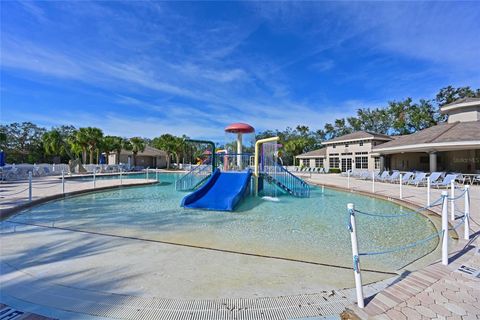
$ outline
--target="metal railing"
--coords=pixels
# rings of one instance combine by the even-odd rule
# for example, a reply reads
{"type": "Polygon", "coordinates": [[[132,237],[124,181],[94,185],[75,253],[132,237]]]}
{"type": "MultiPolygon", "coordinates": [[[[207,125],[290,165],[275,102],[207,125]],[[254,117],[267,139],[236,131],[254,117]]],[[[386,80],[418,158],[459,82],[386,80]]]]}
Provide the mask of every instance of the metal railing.
{"type": "Polygon", "coordinates": [[[275,184],[285,191],[292,195],[296,197],[310,197],[310,187],[305,181],[298,177],[293,174],[284,167],[278,164],[275,164],[267,166],[263,166],[262,173],[265,179],[269,182],[275,184]]]}
{"type": "Polygon", "coordinates": [[[177,180],[175,182],[175,187],[177,191],[187,191],[192,190],[196,188],[212,174],[212,168],[211,164],[201,164],[192,168],[192,170],[187,173],[177,180]]]}
{"type": "Polygon", "coordinates": [[[249,153],[235,154],[237,153],[229,153],[227,154],[217,154],[217,166],[222,172],[229,171],[242,171],[253,167],[253,155],[249,153]]]}

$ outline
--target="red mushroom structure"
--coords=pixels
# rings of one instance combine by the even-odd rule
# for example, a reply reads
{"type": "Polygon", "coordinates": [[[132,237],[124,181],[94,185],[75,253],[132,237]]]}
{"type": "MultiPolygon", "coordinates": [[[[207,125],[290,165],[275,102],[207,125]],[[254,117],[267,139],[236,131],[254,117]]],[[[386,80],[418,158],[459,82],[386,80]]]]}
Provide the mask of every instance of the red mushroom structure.
{"type": "Polygon", "coordinates": [[[242,138],[243,134],[246,134],[255,132],[255,129],[251,126],[247,124],[243,123],[232,123],[225,128],[225,132],[230,133],[236,133],[237,135],[237,166],[240,167],[242,166],[242,138]]]}

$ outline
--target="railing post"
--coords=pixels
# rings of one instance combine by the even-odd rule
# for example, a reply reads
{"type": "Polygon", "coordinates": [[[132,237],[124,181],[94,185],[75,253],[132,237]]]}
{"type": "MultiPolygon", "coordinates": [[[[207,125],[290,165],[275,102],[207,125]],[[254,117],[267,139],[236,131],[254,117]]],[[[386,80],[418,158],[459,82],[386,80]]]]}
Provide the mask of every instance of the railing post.
{"type": "Polygon", "coordinates": [[[347,170],[347,188],[350,189],[350,172],[351,171],[347,170]]]}
{"type": "Polygon", "coordinates": [[[431,178],[429,177],[427,177],[427,206],[429,207],[431,204],[431,178]]]}
{"type": "Polygon", "coordinates": [[[403,199],[403,192],[402,188],[403,182],[403,176],[401,173],[399,176],[400,181],[399,179],[399,198],[402,199],[403,199]]]}
{"type": "Polygon", "coordinates": [[[451,220],[454,221],[455,219],[455,186],[454,181],[451,181],[450,185],[451,191],[451,201],[450,199],[451,205],[451,220]]]}
{"type": "Polygon", "coordinates": [[[442,195],[442,231],[443,235],[442,242],[442,264],[444,265],[448,265],[448,192],[443,190],[442,195]]]}
{"type": "Polygon", "coordinates": [[[28,174],[29,184],[29,200],[31,203],[32,199],[32,173],[30,170],[28,174]]]}
{"type": "Polygon", "coordinates": [[[375,193],[375,171],[372,171],[372,193],[375,193]]]}
{"type": "Polygon", "coordinates": [[[347,204],[347,208],[350,218],[350,230],[352,249],[353,264],[355,281],[357,299],[357,303],[359,308],[364,308],[364,299],[361,274],[359,254],[358,249],[358,242],[356,230],[355,214],[354,207],[354,203],[347,204]]]}
{"type": "Polygon", "coordinates": [[[93,188],[96,188],[96,169],[94,169],[93,172],[93,188]]]}
{"type": "Polygon", "coordinates": [[[149,180],[149,169],[147,166],[146,173],[146,180],[149,180]]]}
{"type": "Polygon", "coordinates": [[[324,192],[324,185],[322,185],[322,190],[321,188],[322,191],[322,195],[324,192]]]}
{"type": "Polygon", "coordinates": [[[465,240],[469,240],[470,236],[470,220],[469,222],[470,216],[470,197],[469,199],[470,192],[469,190],[470,186],[466,185],[465,186],[465,191],[464,198],[465,196],[464,209],[464,238],[465,240]]]}
{"type": "Polygon", "coordinates": [[[155,178],[158,182],[158,169],[156,169],[155,174],[155,178]]]}
{"type": "Polygon", "coordinates": [[[65,194],[65,183],[64,170],[62,170],[62,194],[65,194]]]}
{"type": "Polygon", "coordinates": [[[120,171],[120,185],[124,184],[123,183],[122,174],[123,170],[121,168],[120,171]]]}

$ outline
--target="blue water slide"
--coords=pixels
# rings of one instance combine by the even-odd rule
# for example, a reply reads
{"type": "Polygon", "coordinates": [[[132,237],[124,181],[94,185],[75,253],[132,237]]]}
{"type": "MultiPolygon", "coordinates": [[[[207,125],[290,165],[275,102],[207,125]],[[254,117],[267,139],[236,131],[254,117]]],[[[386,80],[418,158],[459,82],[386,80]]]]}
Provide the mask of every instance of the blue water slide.
{"type": "Polygon", "coordinates": [[[235,207],[240,201],[248,189],[252,174],[251,170],[239,172],[222,172],[217,168],[205,184],[197,190],[183,198],[181,206],[187,208],[192,208],[222,211],[233,211],[235,207]]]}

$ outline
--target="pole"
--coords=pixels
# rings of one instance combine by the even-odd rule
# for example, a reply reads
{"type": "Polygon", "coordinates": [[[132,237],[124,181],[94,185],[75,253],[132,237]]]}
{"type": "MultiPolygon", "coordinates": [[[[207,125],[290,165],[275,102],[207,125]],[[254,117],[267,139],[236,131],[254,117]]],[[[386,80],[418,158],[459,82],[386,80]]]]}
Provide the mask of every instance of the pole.
{"type": "Polygon", "coordinates": [[[442,264],[444,265],[448,265],[448,192],[443,190],[442,195],[443,200],[442,207],[442,231],[443,235],[442,244],[442,264]]]}
{"type": "Polygon", "coordinates": [[[402,199],[403,199],[403,192],[402,188],[403,182],[403,176],[401,173],[399,176],[400,181],[399,179],[399,198],[402,199]]]}
{"type": "Polygon", "coordinates": [[[372,193],[375,193],[375,171],[372,171],[372,193]]]}
{"type": "Polygon", "coordinates": [[[120,171],[120,185],[124,184],[123,183],[122,174],[123,170],[121,168],[120,171]]]}
{"type": "Polygon", "coordinates": [[[354,203],[348,203],[347,207],[350,217],[350,226],[351,226],[350,230],[352,249],[353,263],[355,282],[357,299],[357,303],[359,308],[364,308],[364,298],[362,285],[362,281],[360,267],[360,261],[358,251],[358,243],[356,231],[356,227],[354,207],[354,203]]]}
{"type": "Polygon", "coordinates": [[[146,180],[149,180],[149,168],[147,168],[146,171],[146,180]]]}
{"type": "Polygon", "coordinates": [[[322,191],[322,195],[324,192],[324,185],[322,185],[322,190],[321,188],[322,191]]]}
{"type": "Polygon", "coordinates": [[[431,204],[431,178],[429,177],[427,177],[427,206],[429,207],[431,204]]]}
{"type": "Polygon", "coordinates": [[[62,170],[62,194],[65,194],[65,181],[64,174],[64,170],[62,170]]]}
{"type": "Polygon", "coordinates": [[[32,199],[32,173],[30,170],[28,174],[29,184],[29,200],[31,203],[32,199]]]}
{"type": "Polygon", "coordinates": [[[93,188],[96,188],[96,169],[94,169],[93,172],[93,188]]]}
{"type": "Polygon", "coordinates": [[[350,189],[350,172],[351,171],[347,170],[347,188],[350,189]]]}
{"type": "Polygon", "coordinates": [[[158,170],[156,170],[155,173],[155,178],[158,182],[158,170]]]}
{"type": "Polygon", "coordinates": [[[455,188],[454,181],[451,181],[450,185],[451,191],[451,201],[450,199],[451,207],[451,220],[454,221],[455,219],[455,199],[454,201],[455,195],[455,188]]]}
{"type": "Polygon", "coordinates": [[[470,236],[470,220],[469,222],[470,214],[470,202],[469,195],[470,197],[470,192],[469,190],[470,186],[466,185],[465,186],[465,193],[464,198],[465,196],[464,211],[464,216],[465,214],[464,221],[464,238],[465,240],[469,240],[470,236]]]}

